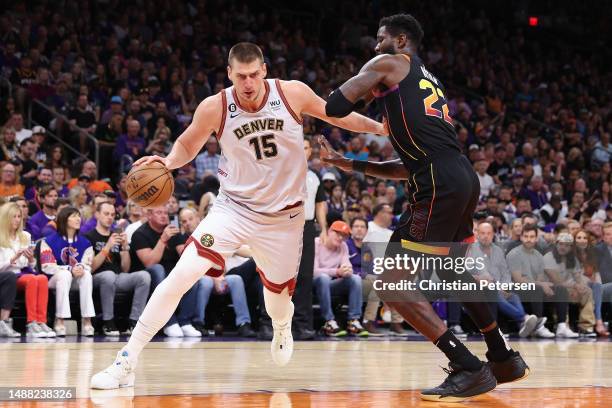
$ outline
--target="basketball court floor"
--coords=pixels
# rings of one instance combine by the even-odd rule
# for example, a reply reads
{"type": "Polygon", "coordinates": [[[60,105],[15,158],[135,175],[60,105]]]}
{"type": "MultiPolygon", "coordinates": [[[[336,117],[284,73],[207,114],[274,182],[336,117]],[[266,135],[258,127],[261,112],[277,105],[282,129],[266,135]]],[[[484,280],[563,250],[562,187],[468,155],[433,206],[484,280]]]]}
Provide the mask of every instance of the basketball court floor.
{"type": "MultiPolygon", "coordinates": [[[[418,389],[439,384],[446,375],[439,366],[446,366],[445,358],[433,345],[418,338],[406,340],[367,339],[296,342],[293,359],[285,368],[276,367],[270,357],[269,342],[255,341],[223,341],[218,338],[198,340],[157,340],[148,345],[142,355],[137,369],[136,386],[113,391],[91,391],[88,386],[91,375],[109,364],[126,340],[94,339],[70,337],[61,340],[45,339],[0,343],[0,387],[30,386],[30,387],[76,386],[76,399],[62,402],[0,402],[0,406],[55,407],[270,407],[279,408],[352,407],[538,407],[612,407],[612,344],[605,340],[513,341],[512,346],[524,355],[532,370],[528,378],[518,383],[503,385],[487,395],[458,404],[423,402],[419,399],[418,389]]],[[[476,338],[468,345],[483,358],[485,350],[485,343],[476,338]]]]}

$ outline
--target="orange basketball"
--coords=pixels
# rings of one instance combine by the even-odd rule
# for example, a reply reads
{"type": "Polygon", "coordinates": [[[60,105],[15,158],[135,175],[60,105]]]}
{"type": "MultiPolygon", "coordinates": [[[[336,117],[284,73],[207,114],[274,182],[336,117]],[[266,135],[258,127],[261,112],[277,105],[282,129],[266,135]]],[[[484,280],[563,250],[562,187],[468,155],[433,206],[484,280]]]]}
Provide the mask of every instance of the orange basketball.
{"type": "Polygon", "coordinates": [[[141,165],[132,168],[127,177],[127,189],[128,198],[141,207],[146,208],[153,208],[163,206],[169,199],[173,193],[174,189],[174,180],[170,172],[165,166],[158,162],[154,162],[147,165],[141,165]]]}

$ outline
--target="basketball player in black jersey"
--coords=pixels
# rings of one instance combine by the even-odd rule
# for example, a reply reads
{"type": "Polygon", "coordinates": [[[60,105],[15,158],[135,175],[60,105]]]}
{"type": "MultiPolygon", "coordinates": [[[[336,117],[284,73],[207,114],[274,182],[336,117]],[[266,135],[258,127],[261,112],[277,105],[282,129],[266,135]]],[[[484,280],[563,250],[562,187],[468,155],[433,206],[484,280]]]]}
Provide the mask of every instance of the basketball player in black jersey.
{"type": "MultiPolygon", "coordinates": [[[[330,95],[326,107],[327,116],[342,117],[363,106],[375,97],[389,128],[390,140],[401,160],[383,163],[352,161],[341,157],[323,140],[323,160],[345,169],[385,178],[407,179],[410,189],[408,210],[402,216],[398,227],[390,239],[390,243],[420,243],[421,248],[428,243],[455,242],[474,242],[472,217],[479,198],[479,181],[468,159],[462,155],[457,141],[452,120],[449,116],[444,87],[438,79],[427,70],[417,53],[423,34],[420,24],[412,15],[400,14],[381,19],[377,36],[376,57],[366,63],[357,75],[350,79],[330,95]]],[[[489,308],[489,304],[484,302],[461,302],[483,334],[488,348],[487,363],[482,362],[465,347],[444,324],[424,297],[407,301],[389,302],[410,324],[433,342],[450,360],[448,378],[438,387],[421,391],[421,397],[427,400],[451,402],[482,394],[494,389],[497,384],[519,380],[527,376],[529,369],[519,354],[506,343],[489,308]]],[[[459,275],[437,271],[442,280],[457,280],[459,275]]],[[[469,273],[461,278],[463,282],[475,280],[469,273]]]]}

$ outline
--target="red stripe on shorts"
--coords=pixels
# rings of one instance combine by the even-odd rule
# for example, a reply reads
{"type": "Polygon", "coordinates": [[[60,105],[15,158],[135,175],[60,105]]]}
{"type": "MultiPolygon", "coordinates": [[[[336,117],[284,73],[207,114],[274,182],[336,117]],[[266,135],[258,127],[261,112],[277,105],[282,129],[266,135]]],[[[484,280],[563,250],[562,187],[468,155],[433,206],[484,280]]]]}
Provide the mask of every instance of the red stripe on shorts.
{"type": "Polygon", "coordinates": [[[205,274],[213,278],[220,277],[223,273],[225,269],[225,261],[223,257],[217,252],[203,246],[191,235],[185,243],[185,249],[191,242],[195,245],[198,255],[209,260],[213,262],[221,267],[221,269],[214,268],[210,268],[205,274]]]}
{"type": "Polygon", "coordinates": [[[295,291],[296,283],[296,278],[293,278],[281,284],[277,284],[269,281],[265,276],[262,270],[257,267],[256,269],[259,274],[263,284],[267,289],[274,293],[280,294],[284,289],[286,287],[288,287],[288,292],[291,297],[295,291]]]}

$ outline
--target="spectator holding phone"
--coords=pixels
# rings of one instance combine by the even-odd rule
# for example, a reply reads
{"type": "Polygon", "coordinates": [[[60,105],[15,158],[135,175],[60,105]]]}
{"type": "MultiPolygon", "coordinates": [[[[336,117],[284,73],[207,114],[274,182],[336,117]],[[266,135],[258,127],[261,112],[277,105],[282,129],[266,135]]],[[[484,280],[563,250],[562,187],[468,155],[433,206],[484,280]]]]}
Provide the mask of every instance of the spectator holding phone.
{"type": "MultiPolygon", "coordinates": [[[[27,320],[26,333],[28,337],[55,337],[56,333],[47,326],[48,280],[44,274],[35,274],[32,268],[35,263],[30,234],[23,230],[23,224],[22,211],[16,203],[7,203],[0,207],[0,282],[7,284],[11,281],[16,288],[25,292],[27,320]],[[12,274],[3,277],[4,274],[12,274]]],[[[0,305],[2,305],[2,316],[0,316],[0,337],[18,337],[19,333],[12,329],[12,321],[9,317],[15,298],[15,287],[11,293],[0,291],[0,305]]]]}
{"type": "Polygon", "coordinates": [[[91,243],[95,254],[92,263],[94,289],[100,287],[103,321],[103,333],[107,336],[120,336],[114,320],[114,303],[116,291],[133,292],[131,311],[129,317],[129,324],[127,328],[122,334],[129,335],[134,327],[145,306],[149,292],[151,278],[148,272],[144,270],[130,272],[131,262],[127,237],[122,228],[112,226],[116,216],[115,208],[111,203],[103,201],[96,205],[95,218],[97,222],[96,227],[85,235],[91,243]]]}
{"type": "MultiPolygon", "coordinates": [[[[130,245],[131,265],[130,272],[147,270],[151,276],[151,292],[160,284],[178,261],[184,243],[181,239],[179,227],[170,224],[168,210],[165,206],[146,210],[147,221],[133,233],[130,245]]],[[[164,334],[169,337],[200,337],[201,333],[194,328],[189,322],[179,326],[179,320],[174,314],[169,320],[164,330],[164,334]]],[[[179,306],[181,313],[192,315],[190,308],[196,307],[196,290],[190,290],[183,297],[179,306]]]]}
{"type": "Polygon", "coordinates": [[[88,336],[94,336],[94,329],[91,323],[91,318],[95,316],[95,312],[92,295],[92,282],[91,267],[94,253],[90,243],[87,239],[79,234],[81,223],[81,217],[77,208],[67,207],[60,211],[56,219],[57,227],[57,232],[42,240],[40,260],[42,270],[46,275],[50,276],[49,287],[56,289],[56,318],[54,329],[58,336],[66,336],[66,329],[63,320],[71,317],[69,294],[71,289],[79,287],[80,309],[82,318],[81,335],[88,336]]]}

